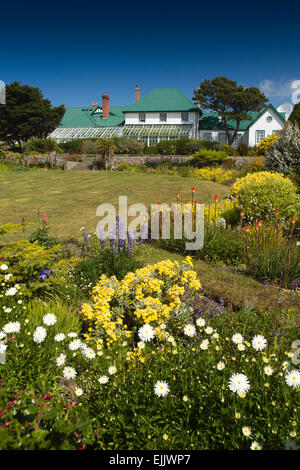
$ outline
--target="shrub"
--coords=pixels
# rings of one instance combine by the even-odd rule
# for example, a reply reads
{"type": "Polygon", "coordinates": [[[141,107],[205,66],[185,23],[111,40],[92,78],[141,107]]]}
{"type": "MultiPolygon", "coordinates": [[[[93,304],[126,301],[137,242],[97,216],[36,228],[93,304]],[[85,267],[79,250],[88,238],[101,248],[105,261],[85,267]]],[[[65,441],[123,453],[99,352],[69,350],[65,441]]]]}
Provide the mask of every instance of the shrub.
{"type": "Polygon", "coordinates": [[[43,154],[51,152],[60,152],[61,150],[59,146],[55,140],[54,139],[46,138],[39,138],[31,137],[26,143],[23,149],[25,154],[26,153],[35,152],[39,154],[43,154]]]}
{"type": "Polygon", "coordinates": [[[300,131],[298,125],[287,122],[285,128],[281,131],[278,139],[268,152],[266,156],[266,169],[286,175],[293,173],[300,174],[300,131]]]}
{"type": "Polygon", "coordinates": [[[190,162],[191,165],[200,168],[211,165],[215,165],[223,163],[227,158],[227,155],[225,151],[207,150],[203,149],[198,152],[197,151],[190,162]]]}
{"type": "Polygon", "coordinates": [[[176,144],[171,140],[162,140],[156,145],[157,151],[158,153],[164,155],[174,155],[176,152],[176,144]]]}
{"type": "Polygon", "coordinates": [[[248,146],[246,144],[242,143],[240,143],[237,150],[239,155],[243,156],[247,156],[248,154],[248,146]]]}
{"type": "Polygon", "coordinates": [[[115,138],[114,140],[113,138],[115,145],[115,153],[118,154],[131,154],[135,155],[139,154],[143,154],[144,146],[145,148],[145,143],[141,141],[135,139],[127,138],[115,138]]]}
{"type": "Polygon", "coordinates": [[[96,144],[95,140],[86,140],[82,142],[81,147],[81,153],[84,154],[90,155],[94,155],[97,153],[96,144]]]}
{"type": "Polygon", "coordinates": [[[273,134],[260,141],[260,142],[256,148],[255,151],[258,156],[266,156],[266,155],[270,150],[278,139],[278,135],[277,134],[273,134]]]}
{"type": "Polygon", "coordinates": [[[199,141],[195,140],[191,140],[187,138],[183,138],[181,139],[170,141],[173,142],[176,148],[175,152],[177,156],[178,155],[189,155],[193,153],[201,148],[199,141]]]}
{"type": "Polygon", "coordinates": [[[33,243],[37,241],[40,246],[43,246],[47,248],[51,248],[56,245],[59,245],[59,240],[55,237],[51,237],[48,232],[49,232],[50,228],[46,223],[42,223],[44,224],[36,230],[30,234],[28,239],[30,243],[33,243]]]}
{"type": "Polygon", "coordinates": [[[193,170],[192,175],[192,176],[197,177],[201,179],[209,181],[213,181],[219,183],[233,179],[236,176],[237,172],[233,170],[225,170],[220,167],[214,168],[216,167],[206,167],[199,169],[193,170]]]}
{"type": "Polygon", "coordinates": [[[232,187],[232,194],[237,197],[237,200],[240,207],[246,214],[255,220],[262,219],[274,214],[274,210],[278,210],[281,218],[288,218],[293,216],[299,219],[300,201],[300,196],[297,195],[296,186],[291,182],[289,178],[283,176],[277,173],[264,172],[248,173],[244,178],[238,178],[232,187]]]}
{"type": "Polygon", "coordinates": [[[224,147],[223,149],[229,157],[230,156],[236,156],[238,155],[238,151],[233,146],[226,144],[224,144],[223,147],[224,147]]]}

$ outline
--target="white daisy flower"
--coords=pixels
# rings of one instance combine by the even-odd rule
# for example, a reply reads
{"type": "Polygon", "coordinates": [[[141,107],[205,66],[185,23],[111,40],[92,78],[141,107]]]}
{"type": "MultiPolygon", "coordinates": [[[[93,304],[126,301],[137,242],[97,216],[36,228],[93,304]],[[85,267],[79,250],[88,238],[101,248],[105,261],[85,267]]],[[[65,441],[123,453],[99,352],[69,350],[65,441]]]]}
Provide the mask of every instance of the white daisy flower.
{"type": "Polygon", "coordinates": [[[74,368],[66,366],[63,370],[63,376],[68,380],[75,378],[75,377],[77,374],[76,370],[74,368]]]}
{"type": "Polygon", "coordinates": [[[2,264],[0,267],[1,270],[4,271],[8,269],[8,266],[6,264],[2,264]]]}
{"type": "Polygon", "coordinates": [[[269,376],[270,376],[272,375],[274,371],[272,367],[268,366],[267,365],[264,369],[265,374],[269,376]]]}
{"type": "Polygon", "coordinates": [[[9,333],[18,333],[20,330],[20,323],[18,322],[10,322],[3,326],[3,331],[8,334],[9,333]]]}
{"type": "Polygon", "coordinates": [[[8,296],[13,296],[17,293],[17,289],[14,287],[12,287],[6,291],[5,295],[8,296]]]}
{"type": "Polygon", "coordinates": [[[245,436],[247,437],[251,435],[251,428],[247,426],[243,426],[245,427],[242,427],[242,431],[244,435],[245,436]]]}
{"type": "Polygon", "coordinates": [[[300,372],[294,369],[293,369],[285,376],[285,380],[288,385],[293,387],[296,388],[300,385],[300,372]]]}
{"type": "Polygon", "coordinates": [[[240,344],[242,343],[244,339],[242,335],[239,333],[237,333],[232,336],[232,341],[236,344],[240,344]]]}
{"type": "Polygon", "coordinates": [[[55,324],[57,320],[57,319],[56,315],[52,313],[47,313],[49,314],[44,315],[43,319],[43,323],[48,326],[51,326],[55,324]]]}
{"type": "Polygon", "coordinates": [[[55,335],[54,340],[58,342],[60,342],[64,340],[65,339],[65,335],[62,333],[58,333],[60,334],[55,335]]]}
{"type": "Polygon", "coordinates": [[[247,376],[243,374],[233,374],[230,379],[229,382],[229,389],[233,392],[240,394],[246,393],[250,389],[250,385],[247,376]]]}
{"type": "Polygon", "coordinates": [[[10,273],[5,275],[4,274],[4,278],[7,282],[12,276],[12,274],[10,273]]]}
{"type": "Polygon", "coordinates": [[[4,312],[9,313],[12,311],[12,308],[6,308],[5,307],[4,312]]]}
{"type": "Polygon", "coordinates": [[[117,371],[117,370],[116,366],[110,366],[108,369],[108,373],[111,375],[115,374],[117,371]]]}
{"type": "Polygon", "coordinates": [[[138,331],[139,338],[144,342],[150,341],[150,340],[154,338],[155,334],[155,332],[153,328],[148,324],[146,324],[142,326],[138,331]]]}
{"type": "Polygon", "coordinates": [[[82,344],[80,339],[78,339],[71,341],[71,343],[69,345],[69,349],[72,350],[79,350],[77,349],[81,348],[82,344]]]}
{"type": "Polygon", "coordinates": [[[95,351],[91,348],[90,348],[87,347],[82,350],[82,354],[89,359],[92,359],[96,357],[96,355],[95,351]]]}
{"type": "Polygon", "coordinates": [[[77,333],[73,332],[69,332],[71,333],[68,333],[68,337],[73,338],[74,338],[78,336],[77,333]]]}
{"type": "Polygon", "coordinates": [[[225,367],[225,363],[221,361],[217,364],[217,369],[219,370],[223,370],[225,367]]]}
{"type": "Polygon", "coordinates": [[[245,345],[243,343],[239,343],[237,347],[239,351],[244,351],[245,349],[245,345]]]}
{"type": "Polygon", "coordinates": [[[6,339],[6,334],[5,333],[1,331],[0,334],[0,340],[4,339],[5,337],[6,339]]]}
{"type": "Polygon", "coordinates": [[[213,336],[214,339],[218,339],[219,338],[219,334],[218,333],[214,333],[213,336]]]}
{"type": "Polygon", "coordinates": [[[187,324],[184,328],[183,330],[185,335],[191,337],[195,336],[196,332],[196,330],[194,326],[195,325],[189,324],[187,324]]]}
{"type": "Polygon", "coordinates": [[[145,343],[142,341],[140,341],[140,343],[139,341],[137,345],[139,349],[143,349],[145,347],[145,343]]]}
{"type": "Polygon", "coordinates": [[[0,354],[5,352],[7,348],[7,344],[6,346],[5,344],[0,342],[0,354]]]}
{"type": "Polygon", "coordinates": [[[76,388],[75,391],[74,390],[76,396],[81,396],[83,394],[83,390],[80,388],[76,388]]]}
{"type": "Polygon", "coordinates": [[[267,340],[261,335],[256,335],[252,340],[252,344],[253,348],[257,351],[260,351],[266,348],[267,342],[267,340]]]}
{"type": "Polygon", "coordinates": [[[253,441],[250,448],[252,450],[261,450],[262,448],[262,447],[257,441],[253,441]]]}
{"type": "Polygon", "coordinates": [[[102,384],[106,384],[108,382],[109,378],[105,375],[103,376],[101,376],[98,380],[99,383],[102,384]]]}
{"type": "Polygon", "coordinates": [[[288,367],[289,365],[289,362],[288,361],[284,361],[282,365],[282,367],[285,371],[288,367]]]}
{"type": "Polygon", "coordinates": [[[205,319],[201,318],[197,318],[196,323],[199,327],[204,327],[206,322],[205,323],[205,319]]]}
{"type": "Polygon", "coordinates": [[[205,332],[208,334],[212,334],[213,332],[214,331],[212,327],[207,327],[206,329],[205,327],[205,332]]]}
{"type": "Polygon", "coordinates": [[[57,366],[61,366],[65,364],[66,355],[65,354],[61,354],[57,357],[56,362],[57,366]]]}
{"type": "Polygon", "coordinates": [[[167,382],[163,381],[157,381],[154,387],[154,392],[156,396],[160,397],[164,397],[168,394],[170,390],[168,385],[167,382]]]}
{"type": "Polygon", "coordinates": [[[37,327],[33,334],[33,339],[36,343],[40,343],[43,342],[46,337],[47,333],[45,328],[41,326],[40,326],[38,327],[37,327]]]}
{"type": "Polygon", "coordinates": [[[206,339],[204,340],[200,343],[200,348],[203,350],[207,350],[209,346],[209,341],[206,339]]]}

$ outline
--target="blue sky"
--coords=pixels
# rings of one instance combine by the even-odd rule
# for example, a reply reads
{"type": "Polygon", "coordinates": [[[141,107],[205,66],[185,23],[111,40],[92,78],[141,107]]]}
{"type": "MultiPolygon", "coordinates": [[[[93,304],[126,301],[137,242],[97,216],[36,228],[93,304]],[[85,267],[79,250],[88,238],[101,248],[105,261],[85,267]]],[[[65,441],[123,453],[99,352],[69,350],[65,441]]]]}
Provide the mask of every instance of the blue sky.
{"type": "Polygon", "coordinates": [[[84,2],[76,0],[66,4],[54,0],[50,2],[7,2],[1,6],[1,44],[0,79],[9,84],[15,80],[41,89],[44,95],[55,105],[78,106],[87,105],[94,101],[101,102],[101,97],[105,90],[109,94],[111,105],[125,105],[133,102],[135,85],[139,84],[142,95],[157,87],[177,87],[191,99],[194,90],[204,79],[224,75],[246,86],[259,86],[275,106],[291,99],[290,85],[293,80],[300,79],[300,47],[299,42],[300,6],[297,1],[259,0],[230,0],[219,2],[182,1],[178,4],[174,1],[165,0],[148,2],[142,1],[84,2]]]}

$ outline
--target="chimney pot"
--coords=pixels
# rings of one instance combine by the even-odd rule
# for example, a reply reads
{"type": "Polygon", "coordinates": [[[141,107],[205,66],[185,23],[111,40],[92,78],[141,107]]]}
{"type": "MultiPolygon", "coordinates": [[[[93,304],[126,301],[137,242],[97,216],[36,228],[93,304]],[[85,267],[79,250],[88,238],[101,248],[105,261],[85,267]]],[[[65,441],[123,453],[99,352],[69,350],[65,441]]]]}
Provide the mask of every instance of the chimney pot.
{"type": "Polygon", "coordinates": [[[140,98],[140,93],[138,83],[135,88],[135,102],[139,100],[140,98]]]}
{"type": "Polygon", "coordinates": [[[109,97],[106,91],[102,96],[102,118],[107,118],[109,114],[109,97]]]}
{"type": "Polygon", "coordinates": [[[97,105],[97,102],[92,102],[91,105],[91,107],[97,107],[98,103],[97,105]]]}

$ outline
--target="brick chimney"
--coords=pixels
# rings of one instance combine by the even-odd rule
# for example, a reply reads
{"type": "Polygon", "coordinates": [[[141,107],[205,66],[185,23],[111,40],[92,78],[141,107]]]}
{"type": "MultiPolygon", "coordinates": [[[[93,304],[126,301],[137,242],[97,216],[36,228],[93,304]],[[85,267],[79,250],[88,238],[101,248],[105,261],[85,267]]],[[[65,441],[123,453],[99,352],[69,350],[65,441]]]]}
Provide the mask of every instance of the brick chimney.
{"type": "Polygon", "coordinates": [[[92,102],[91,105],[91,107],[97,107],[98,106],[97,102],[92,102]]]}
{"type": "Polygon", "coordinates": [[[138,84],[137,84],[135,88],[135,102],[139,100],[140,98],[140,92],[138,84]]]}
{"type": "Polygon", "coordinates": [[[102,118],[107,118],[109,114],[109,97],[107,93],[106,91],[102,97],[102,118]]]}

